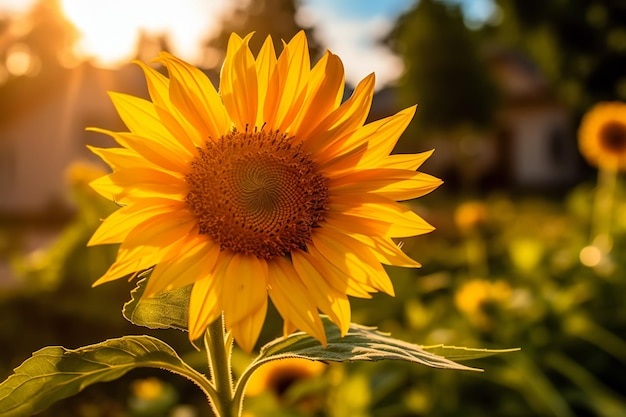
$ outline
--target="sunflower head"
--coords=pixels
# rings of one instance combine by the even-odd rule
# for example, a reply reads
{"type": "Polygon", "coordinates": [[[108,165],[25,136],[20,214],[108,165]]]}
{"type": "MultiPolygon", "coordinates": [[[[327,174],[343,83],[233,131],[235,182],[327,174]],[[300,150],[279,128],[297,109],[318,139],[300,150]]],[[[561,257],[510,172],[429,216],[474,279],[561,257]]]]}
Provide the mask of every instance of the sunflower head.
{"type": "Polygon", "coordinates": [[[617,102],[602,102],[597,104],[584,115],[579,130],[579,147],[582,154],[590,164],[601,168],[618,169],[622,170],[626,169],[626,103],[617,102]]]}
{"type": "Polygon", "coordinates": [[[240,132],[235,130],[216,141],[207,141],[190,164],[191,172],[185,177],[190,189],[185,201],[197,219],[199,233],[206,234],[220,245],[220,249],[267,259],[286,255],[293,250],[306,248],[314,228],[324,219],[324,213],[328,207],[328,188],[326,179],[316,169],[316,164],[302,148],[302,143],[294,143],[293,138],[278,131],[240,132]]]}
{"type": "Polygon", "coordinates": [[[344,334],[350,325],[349,296],[366,297],[379,290],[393,295],[393,288],[382,264],[417,268],[419,264],[404,254],[392,239],[420,235],[434,229],[401,202],[427,194],[442,182],[417,170],[432,152],[404,155],[389,155],[413,116],[415,106],[383,119],[366,124],[374,89],[374,75],[367,76],[344,103],[344,69],[338,57],[328,51],[312,68],[310,62],[306,36],[300,31],[277,56],[269,36],[256,57],[250,51],[248,37],[231,36],[217,89],[202,71],[166,52],[156,60],[167,69],[168,77],[139,61],[148,83],[149,100],[112,92],[110,97],[129,131],[121,132],[93,129],[112,136],[120,147],[108,149],[90,148],[112,167],[113,172],[91,183],[99,193],[115,201],[122,207],[105,220],[88,244],[120,243],[116,261],[95,284],[114,280],[154,267],[144,297],[192,284],[189,312],[190,340],[200,337],[208,325],[223,314],[226,326],[243,350],[252,350],[264,322],[269,297],[284,320],[285,334],[299,328],[325,343],[326,338],[319,312],[326,313],[344,334]]]}

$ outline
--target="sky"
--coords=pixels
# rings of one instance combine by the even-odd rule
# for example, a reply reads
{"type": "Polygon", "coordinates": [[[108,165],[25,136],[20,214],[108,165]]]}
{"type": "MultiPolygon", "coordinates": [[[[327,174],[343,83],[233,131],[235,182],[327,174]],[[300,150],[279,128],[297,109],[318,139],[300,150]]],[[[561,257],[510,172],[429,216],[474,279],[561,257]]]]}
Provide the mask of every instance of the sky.
{"type": "MultiPolygon", "coordinates": [[[[168,32],[174,52],[182,58],[194,63],[198,62],[200,53],[199,42],[205,39],[214,31],[219,30],[219,20],[232,9],[234,2],[229,0],[61,0],[65,13],[84,35],[77,47],[77,53],[84,56],[91,56],[93,61],[103,66],[111,66],[129,61],[134,56],[138,29],[153,33],[168,32]]],[[[394,20],[412,7],[416,0],[301,0],[302,5],[297,16],[300,23],[315,28],[313,34],[318,42],[342,58],[346,72],[346,80],[353,85],[372,72],[376,72],[377,88],[381,88],[397,79],[402,73],[402,61],[388,49],[377,42],[391,31],[394,20]]],[[[470,24],[486,20],[494,11],[493,0],[445,0],[461,5],[470,24]]],[[[0,0],[0,13],[8,11],[18,12],[27,9],[35,0],[0,0]]]]}
{"type": "MultiPolygon", "coordinates": [[[[315,27],[314,34],[320,42],[343,60],[346,70],[346,80],[354,84],[372,72],[376,73],[377,87],[381,87],[392,82],[402,75],[403,67],[402,61],[390,50],[379,43],[393,27],[394,21],[401,15],[412,8],[417,0],[302,0],[302,7],[300,14],[306,22],[315,27]]],[[[447,2],[461,6],[468,21],[468,26],[486,21],[495,11],[493,0],[446,0],[447,2]]]]}

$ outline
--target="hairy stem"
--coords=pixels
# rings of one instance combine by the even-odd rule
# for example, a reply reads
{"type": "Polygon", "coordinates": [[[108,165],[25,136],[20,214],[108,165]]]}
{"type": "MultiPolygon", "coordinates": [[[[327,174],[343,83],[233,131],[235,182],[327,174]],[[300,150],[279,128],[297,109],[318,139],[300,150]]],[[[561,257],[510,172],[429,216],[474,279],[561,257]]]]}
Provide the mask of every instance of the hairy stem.
{"type": "Polygon", "coordinates": [[[232,353],[232,342],[231,338],[225,335],[223,317],[209,325],[205,334],[205,345],[207,352],[212,382],[216,392],[216,396],[212,400],[212,404],[215,412],[218,417],[240,417],[240,405],[234,403],[231,359],[232,353]]]}

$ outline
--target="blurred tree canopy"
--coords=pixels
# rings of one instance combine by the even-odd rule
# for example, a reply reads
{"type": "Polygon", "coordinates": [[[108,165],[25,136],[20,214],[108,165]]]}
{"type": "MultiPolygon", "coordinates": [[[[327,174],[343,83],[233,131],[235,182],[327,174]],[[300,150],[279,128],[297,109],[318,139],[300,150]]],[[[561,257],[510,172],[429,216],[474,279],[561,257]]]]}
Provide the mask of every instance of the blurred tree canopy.
{"type": "Polygon", "coordinates": [[[447,5],[435,0],[421,0],[414,7],[401,17],[386,41],[391,48],[404,59],[405,72],[397,85],[397,95],[401,107],[406,107],[416,103],[423,103],[417,113],[411,128],[421,132],[447,130],[462,126],[477,128],[488,126],[492,120],[497,100],[497,90],[480,55],[476,36],[464,24],[462,12],[458,6],[447,5]]]}
{"type": "MultiPolygon", "coordinates": [[[[289,41],[296,33],[302,29],[306,31],[312,58],[320,57],[321,46],[314,41],[309,28],[304,28],[297,22],[296,15],[298,4],[298,0],[251,0],[247,6],[239,6],[233,14],[222,21],[222,30],[218,36],[207,41],[206,48],[224,56],[230,35],[234,32],[243,37],[249,33],[256,32],[250,43],[251,48],[254,53],[258,51],[268,35],[272,36],[275,49],[278,54],[282,49],[282,40],[289,41]]],[[[220,65],[223,59],[219,59],[220,65]]]]}
{"type": "Polygon", "coordinates": [[[63,66],[64,60],[68,60],[72,53],[71,49],[78,37],[79,33],[63,14],[60,9],[59,0],[38,0],[21,21],[8,17],[0,22],[0,124],[12,117],[17,102],[21,97],[40,96],[60,84],[66,70],[63,66]],[[12,73],[9,63],[13,55],[27,56],[27,65],[20,70],[24,73],[12,73]]]}
{"type": "Polygon", "coordinates": [[[570,109],[579,114],[595,102],[603,100],[626,100],[626,12],[626,2],[619,0],[565,0],[554,1],[532,0],[495,0],[502,11],[502,20],[496,25],[487,25],[479,31],[483,39],[499,42],[522,51],[530,56],[540,67],[550,83],[555,86],[558,95],[570,109]]]}
{"type": "Polygon", "coordinates": [[[32,7],[23,22],[15,22],[7,18],[0,23],[0,55],[1,61],[6,62],[7,57],[16,45],[26,49],[33,60],[36,60],[41,72],[53,71],[60,68],[62,60],[67,57],[79,34],[76,29],[62,13],[58,0],[39,0],[32,7]]]}

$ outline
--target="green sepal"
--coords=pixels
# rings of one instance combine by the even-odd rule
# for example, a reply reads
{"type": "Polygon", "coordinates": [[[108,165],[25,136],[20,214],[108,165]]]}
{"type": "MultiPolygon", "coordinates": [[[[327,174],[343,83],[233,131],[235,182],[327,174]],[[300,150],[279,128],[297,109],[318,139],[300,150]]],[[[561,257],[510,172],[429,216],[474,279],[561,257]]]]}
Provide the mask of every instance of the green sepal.
{"type": "Polygon", "coordinates": [[[137,282],[137,286],[131,293],[131,299],[123,306],[122,313],[125,318],[133,324],[153,329],[168,329],[172,328],[184,331],[188,331],[188,322],[189,302],[192,286],[188,286],[174,290],[161,293],[149,298],[143,297],[148,282],[149,276],[152,270],[148,270],[140,275],[141,279],[137,282]]]}
{"type": "Polygon", "coordinates": [[[40,349],[15,369],[13,374],[0,384],[0,415],[4,417],[26,417],[43,410],[55,402],[76,394],[85,388],[95,383],[115,380],[135,368],[144,367],[161,368],[184,376],[195,382],[209,394],[210,386],[205,377],[186,364],[169,345],[151,336],[126,336],[75,349],[68,349],[58,346],[51,346],[40,349]]]}

